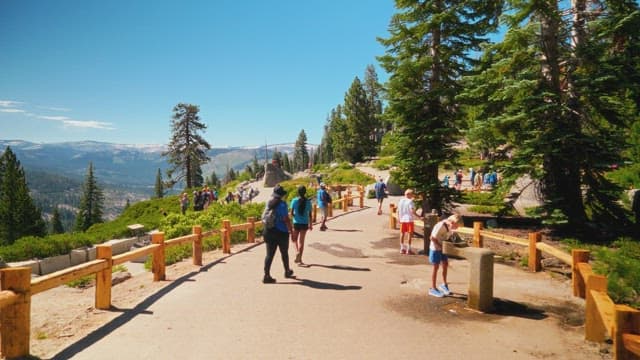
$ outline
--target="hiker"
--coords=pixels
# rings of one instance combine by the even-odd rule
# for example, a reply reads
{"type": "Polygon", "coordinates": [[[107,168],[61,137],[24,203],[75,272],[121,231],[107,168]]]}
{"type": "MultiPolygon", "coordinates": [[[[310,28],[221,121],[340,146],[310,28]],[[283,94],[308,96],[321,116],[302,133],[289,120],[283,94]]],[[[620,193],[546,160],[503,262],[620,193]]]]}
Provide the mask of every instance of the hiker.
{"type": "Polygon", "coordinates": [[[454,214],[436,224],[433,229],[430,235],[429,258],[429,262],[433,265],[432,274],[432,285],[428,293],[430,296],[439,297],[447,296],[451,294],[447,281],[448,257],[443,254],[443,241],[447,241],[458,227],[460,222],[460,218],[458,214],[454,214]],[[436,287],[437,274],[441,263],[442,263],[442,275],[443,283],[438,287],[436,287]]]}
{"type": "Polygon", "coordinates": [[[401,231],[400,240],[400,254],[416,255],[411,249],[412,238],[414,229],[414,218],[418,217],[413,200],[414,196],[414,193],[412,189],[407,189],[405,192],[405,196],[398,202],[398,218],[400,222],[401,231]],[[404,239],[406,234],[408,234],[408,244],[405,248],[404,239]]]}
{"type": "Polygon", "coordinates": [[[384,199],[387,195],[387,187],[382,178],[381,176],[378,181],[375,185],[374,188],[376,198],[378,202],[378,207],[377,214],[380,215],[382,214],[382,204],[384,199]]]}
{"type": "Polygon", "coordinates": [[[189,201],[188,196],[186,192],[183,192],[180,198],[180,206],[182,215],[185,215],[187,209],[189,205],[189,201]]]}
{"type": "Polygon", "coordinates": [[[295,244],[297,253],[294,262],[301,265],[303,264],[302,259],[304,248],[304,243],[307,231],[307,230],[311,231],[313,225],[311,217],[311,213],[312,205],[310,200],[306,196],[306,187],[303,185],[299,185],[297,189],[298,196],[291,201],[290,208],[290,212],[293,218],[293,230],[291,239],[295,244]]]}
{"type": "Polygon", "coordinates": [[[320,228],[320,231],[327,231],[326,221],[328,214],[328,207],[332,205],[332,200],[329,194],[326,189],[326,185],[323,181],[320,185],[320,188],[317,193],[317,207],[321,210],[322,220],[320,228]]]}
{"type": "Polygon", "coordinates": [[[282,199],[287,193],[279,184],[274,187],[273,193],[266,205],[268,209],[274,209],[276,215],[275,220],[274,227],[265,230],[264,237],[266,245],[266,254],[264,264],[264,272],[263,283],[274,283],[277,281],[270,274],[270,270],[276,250],[279,249],[285,271],[285,278],[293,278],[293,270],[290,269],[289,264],[288,248],[289,244],[289,234],[292,233],[292,224],[288,214],[287,203],[282,199]]]}

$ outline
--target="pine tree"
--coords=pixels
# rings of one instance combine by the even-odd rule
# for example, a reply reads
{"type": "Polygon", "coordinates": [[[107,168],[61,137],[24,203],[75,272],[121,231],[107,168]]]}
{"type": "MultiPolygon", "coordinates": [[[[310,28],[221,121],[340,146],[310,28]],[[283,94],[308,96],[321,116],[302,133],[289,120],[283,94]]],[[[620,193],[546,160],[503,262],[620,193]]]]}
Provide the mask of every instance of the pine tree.
{"type": "Polygon", "coordinates": [[[295,143],[294,150],[294,155],[293,153],[295,168],[294,166],[293,171],[302,171],[306,170],[309,164],[309,155],[307,147],[307,137],[305,131],[301,130],[297,139],[295,143]]]}
{"type": "Polygon", "coordinates": [[[370,119],[373,129],[372,136],[376,145],[380,145],[382,137],[387,130],[388,125],[383,124],[383,107],[381,97],[381,95],[383,88],[379,82],[377,73],[373,65],[368,65],[366,69],[363,84],[369,106],[369,113],[370,119]]]}
{"type": "Polygon", "coordinates": [[[57,207],[55,207],[53,211],[51,222],[52,229],[51,233],[54,234],[61,234],[65,232],[62,222],[61,223],[60,213],[57,207]]]}
{"type": "Polygon", "coordinates": [[[85,231],[94,224],[103,222],[102,215],[103,217],[104,196],[101,188],[100,188],[94,175],[93,165],[90,161],[89,165],[83,186],[83,193],[81,198],[77,216],[75,230],[80,231],[85,231]]]}
{"type": "Polygon", "coordinates": [[[375,140],[372,136],[375,130],[375,118],[371,111],[372,108],[368,101],[367,94],[359,78],[357,76],[353,82],[344,99],[343,113],[344,115],[344,123],[346,127],[346,146],[343,153],[345,160],[353,163],[362,161],[365,157],[375,155],[375,140]]]}
{"type": "Polygon", "coordinates": [[[164,194],[164,190],[162,176],[160,168],[158,168],[156,177],[155,186],[155,197],[158,198],[163,198],[164,194]]]}
{"type": "Polygon", "coordinates": [[[172,136],[168,146],[168,150],[162,154],[168,157],[168,161],[172,166],[167,172],[169,179],[168,183],[172,186],[179,181],[184,180],[187,188],[198,187],[202,185],[203,181],[201,166],[209,161],[206,151],[211,149],[210,145],[198,132],[205,130],[207,126],[201,121],[198,115],[199,107],[191,104],[179,103],[173,108],[172,125],[172,136]]]}
{"type": "Polygon", "coordinates": [[[207,181],[207,183],[208,185],[216,188],[220,187],[220,181],[215,172],[216,171],[213,171],[207,181]]]}
{"type": "Polygon", "coordinates": [[[291,173],[293,168],[293,167],[289,158],[288,154],[284,153],[283,155],[282,153],[282,167],[284,171],[291,173]]]}
{"type": "Polygon", "coordinates": [[[449,194],[442,190],[438,177],[438,166],[454,159],[456,155],[452,145],[459,135],[458,112],[455,99],[460,90],[459,82],[471,63],[470,53],[478,50],[486,34],[496,28],[499,2],[427,0],[396,0],[396,7],[399,12],[393,15],[389,28],[390,37],[379,41],[387,48],[386,54],[378,59],[390,75],[386,88],[389,105],[387,110],[397,132],[398,141],[396,158],[399,164],[398,179],[404,187],[413,188],[423,195],[422,210],[428,212],[435,208],[441,211],[449,202],[449,194]]]}
{"type": "Polygon", "coordinates": [[[25,176],[24,171],[12,150],[8,146],[0,158],[0,245],[10,245],[18,239],[25,236],[44,236],[46,233],[46,223],[43,219],[40,211],[35,205],[30,195],[25,176]]]}

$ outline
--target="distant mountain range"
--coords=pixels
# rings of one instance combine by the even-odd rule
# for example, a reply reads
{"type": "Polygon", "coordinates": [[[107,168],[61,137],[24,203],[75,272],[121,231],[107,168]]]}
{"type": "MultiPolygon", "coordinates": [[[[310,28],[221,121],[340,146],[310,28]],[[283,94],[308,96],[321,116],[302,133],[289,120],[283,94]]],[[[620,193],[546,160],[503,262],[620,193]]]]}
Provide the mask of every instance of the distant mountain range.
{"type": "MultiPolygon", "coordinates": [[[[154,191],[157,170],[161,168],[163,180],[167,180],[166,171],[169,166],[162,154],[167,149],[167,145],[127,145],[90,141],[54,143],[39,143],[17,140],[0,140],[0,155],[8,146],[14,152],[25,172],[30,190],[37,205],[43,210],[45,217],[49,217],[54,207],[58,207],[64,219],[65,228],[72,226],[75,209],[78,205],[89,162],[93,163],[95,177],[105,192],[105,218],[114,219],[123,209],[127,201],[131,203],[150,198],[154,191]]],[[[211,161],[202,167],[203,175],[209,177],[214,171],[220,180],[229,169],[242,170],[257,157],[260,164],[264,163],[265,158],[270,160],[276,149],[282,153],[293,154],[294,144],[275,144],[266,146],[213,148],[208,153],[211,161]]],[[[182,190],[177,187],[174,192],[182,190]]]]}
{"type": "MultiPolygon", "coordinates": [[[[105,143],[92,141],[53,143],[36,143],[18,140],[0,140],[0,154],[8,145],[16,155],[21,164],[27,172],[35,170],[45,172],[49,172],[83,182],[89,162],[93,163],[95,175],[99,182],[107,185],[154,188],[157,170],[161,168],[164,180],[165,171],[169,166],[162,154],[167,149],[167,145],[132,145],[105,143]]],[[[209,177],[213,171],[221,178],[230,167],[236,170],[242,170],[257,156],[259,163],[264,163],[265,158],[270,159],[275,149],[281,152],[291,154],[294,148],[294,144],[274,144],[269,146],[212,148],[208,153],[211,161],[203,166],[203,174],[209,177]]]]}

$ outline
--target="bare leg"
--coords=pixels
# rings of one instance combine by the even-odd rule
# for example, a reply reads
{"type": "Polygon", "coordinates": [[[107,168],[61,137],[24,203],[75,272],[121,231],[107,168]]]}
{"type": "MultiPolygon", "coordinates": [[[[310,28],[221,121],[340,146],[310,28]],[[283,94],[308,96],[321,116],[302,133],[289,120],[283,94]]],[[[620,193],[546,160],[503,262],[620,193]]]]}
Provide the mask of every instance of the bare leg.
{"type": "Polygon", "coordinates": [[[298,263],[302,264],[302,257],[304,249],[304,244],[307,231],[308,230],[303,230],[299,231],[299,239],[296,239],[296,243],[298,254],[296,259],[298,263]]]}
{"type": "Polygon", "coordinates": [[[437,275],[439,268],[439,264],[433,264],[432,275],[432,287],[433,289],[437,289],[436,284],[437,275]]]}
{"type": "MultiPolygon", "coordinates": [[[[447,278],[448,261],[443,261],[442,264],[442,273],[443,283],[447,285],[448,285],[447,278]]],[[[434,279],[434,283],[435,285],[435,281],[434,279]]]]}

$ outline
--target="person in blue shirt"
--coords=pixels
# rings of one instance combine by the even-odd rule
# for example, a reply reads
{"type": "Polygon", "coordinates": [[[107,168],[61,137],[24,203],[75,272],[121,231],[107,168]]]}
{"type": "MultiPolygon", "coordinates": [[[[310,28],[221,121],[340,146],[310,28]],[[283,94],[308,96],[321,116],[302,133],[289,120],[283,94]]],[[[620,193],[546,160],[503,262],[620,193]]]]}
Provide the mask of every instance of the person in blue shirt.
{"type": "Polygon", "coordinates": [[[289,240],[289,234],[292,233],[292,224],[289,215],[287,204],[283,198],[288,194],[279,184],[274,187],[273,193],[266,206],[271,209],[276,209],[276,218],[274,227],[270,229],[266,229],[264,235],[266,246],[266,254],[264,264],[264,272],[263,283],[274,283],[277,281],[270,274],[270,269],[275,255],[276,249],[279,249],[285,271],[285,278],[293,278],[293,270],[290,269],[288,252],[289,240]]]}
{"type": "Polygon", "coordinates": [[[321,183],[320,188],[317,193],[317,205],[321,212],[322,218],[321,226],[320,227],[320,231],[324,231],[327,230],[326,221],[328,214],[328,207],[331,206],[331,199],[326,189],[325,183],[321,183]]]}
{"type": "Polygon", "coordinates": [[[293,223],[292,240],[295,244],[297,253],[294,263],[303,264],[302,259],[304,248],[304,243],[307,231],[311,231],[312,229],[311,213],[312,205],[310,200],[306,196],[306,186],[300,185],[297,189],[298,196],[293,199],[290,204],[290,212],[293,218],[293,223]]]}
{"type": "Polygon", "coordinates": [[[387,189],[386,185],[381,177],[380,177],[378,181],[375,185],[374,187],[375,193],[376,198],[378,202],[378,207],[377,214],[380,215],[382,214],[382,204],[384,199],[387,195],[387,189]]]}

